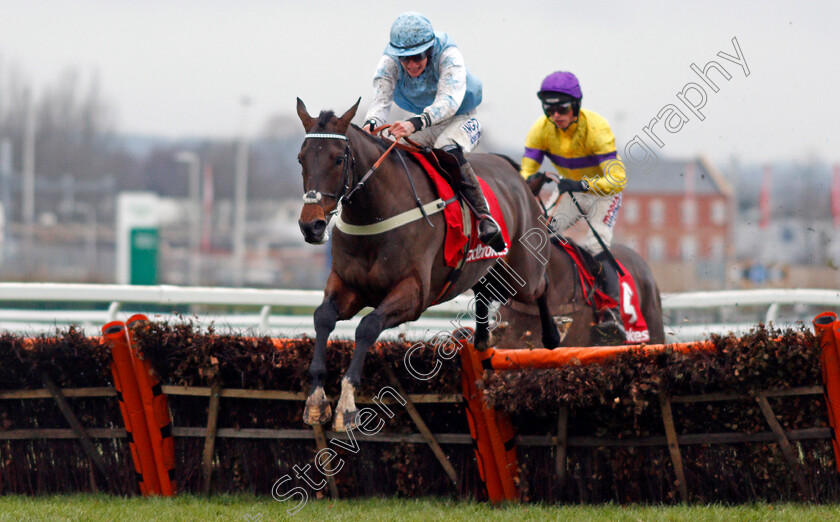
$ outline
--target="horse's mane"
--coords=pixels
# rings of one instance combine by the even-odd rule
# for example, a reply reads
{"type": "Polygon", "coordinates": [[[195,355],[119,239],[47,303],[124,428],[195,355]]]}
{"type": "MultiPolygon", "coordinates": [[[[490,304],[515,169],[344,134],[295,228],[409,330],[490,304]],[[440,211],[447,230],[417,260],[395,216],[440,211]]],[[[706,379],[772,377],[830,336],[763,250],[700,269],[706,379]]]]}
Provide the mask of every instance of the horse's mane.
{"type": "Polygon", "coordinates": [[[506,160],[508,162],[519,172],[521,168],[520,164],[509,157],[503,154],[498,153],[494,153],[492,154],[506,160]]]}
{"type": "Polygon", "coordinates": [[[365,139],[382,147],[387,149],[391,144],[391,142],[380,137],[370,134],[355,124],[351,124],[351,127],[358,131],[358,134],[362,135],[365,139]]]}

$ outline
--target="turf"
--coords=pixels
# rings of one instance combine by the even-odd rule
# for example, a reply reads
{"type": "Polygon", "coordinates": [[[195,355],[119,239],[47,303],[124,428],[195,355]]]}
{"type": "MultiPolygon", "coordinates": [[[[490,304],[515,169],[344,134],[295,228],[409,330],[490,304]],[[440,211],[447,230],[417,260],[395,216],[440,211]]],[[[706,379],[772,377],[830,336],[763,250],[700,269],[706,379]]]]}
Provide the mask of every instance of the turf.
{"type": "Polygon", "coordinates": [[[840,505],[778,504],[758,504],[735,506],[706,505],[670,506],[623,506],[611,504],[587,506],[564,506],[529,504],[512,504],[497,506],[474,502],[429,499],[415,500],[388,499],[328,500],[310,500],[294,515],[287,513],[294,501],[282,503],[269,498],[246,495],[229,495],[206,497],[182,495],[172,499],[150,498],[126,498],[101,495],[74,495],[37,497],[9,496],[0,497],[0,521],[38,520],[49,521],[201,521],[228,520],[262,522],[280,520],[305,520],[388,521],[397,520],[431,522],[435,521],[520,520],[605,521],[718,521],[725,520],[748,521],[768,521],[785,520],[808,521],[840,520],[840,505]]]}

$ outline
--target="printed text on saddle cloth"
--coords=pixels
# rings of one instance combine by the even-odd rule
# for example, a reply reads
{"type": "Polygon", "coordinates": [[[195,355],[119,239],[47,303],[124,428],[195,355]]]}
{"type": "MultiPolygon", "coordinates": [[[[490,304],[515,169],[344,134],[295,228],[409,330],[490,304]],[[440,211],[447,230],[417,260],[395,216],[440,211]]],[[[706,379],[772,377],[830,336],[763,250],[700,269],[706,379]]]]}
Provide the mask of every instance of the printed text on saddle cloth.
{"type": "MultiPolygon", "coordinates": [[[[635,283],[631,273],[621,262],[616,260],[621,268],[619,275],[620,292],[619,299],[620,315],[626,331],[626,337],[625,344],[635,344],[650,341],[650,336],[646,322],[642,314],[635,283]]],[[[568,241],[553,241],[553,245],[566,252],[577,266],[577,272],[582,295],[590,295],[590,290],[594,285],[593,299],[588,303],[598,310],[614,307],[616,303],[614,299],[603,293],[596,282],[596,278],[591,272],[582,258],[578,248],[568,241]]]]}
{"type": "Polygon", "coordinates": [[[649,330],[642,314],[634,280],[628,270],[624,269],[624,275],[619,277],[621,291],[620,300],[620,307],[621,317],[625,327],[626,333],[626,344],[633,344],[647,342],[650,340],[649,330]]]}

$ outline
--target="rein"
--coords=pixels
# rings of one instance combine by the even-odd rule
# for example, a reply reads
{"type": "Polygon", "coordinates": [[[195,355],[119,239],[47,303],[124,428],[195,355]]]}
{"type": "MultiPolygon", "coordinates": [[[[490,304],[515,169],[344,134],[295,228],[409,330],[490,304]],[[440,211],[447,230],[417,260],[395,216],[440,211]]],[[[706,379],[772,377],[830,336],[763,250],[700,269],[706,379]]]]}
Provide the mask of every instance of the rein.
{"type": "MultiPolygon", "coordinates": [[[[354,187],[351,191],[344,199],[349,201],[355,191],[361,189],[365,183],[395,147],[412,152],[418,152],[421,150],[419,145],[407,138],[401,138],[406,141],[409,145],[400,144],[400,139],[395,140],[354,187]]],[[[388,124],[375,128],[371,134],[378,134],[385,139],[381,134],[392,125],[388,124]]],[[[407,175],[408,172],[403,159],[400,157],[407,175]]],[[[419,204],[419,200],[415,197],[420,208],[423,208],[419,204]]],[[[413,182],[408,177],[413,189],[413,182]]]]}
{"type": "MultiPolygon", "coordinates": [[[[363,188],[365,184],[394,148],[397,148],[411,152],[421,152],[421,146],[407,138],[402,138],[407,144],[400,143],[400,139],[395,140],[362,177],[358,182],[350,186],[349,172],[355,164],[347,135],[333,133],[307,133],[304,139],[340,139],[346,142],[342,175],[342,189],[338,194],[324,193],[313,190],[307,191],[303,198],[304,204],[319,204],[323,196],[331,197],[339,201],[335,209],[327,214],[331,217],[337,214],[336,228],[349,235],[375,235],[394,229],[422,218],[426,220],[430,227],[435,228],[428,216],[441,212],[451,201],[444,201],[439,198],[425,205],[421,203],[403,157],[398,155],[412,190],[417,208],[402,213],[370,225],[354,225],[346,223],[341,219],[340,212],[343,202],[349,202],[355,192],[363,188]]],[[[384,125],[373,130],[373,134],[381,134],[391,125],[384,125]]]]}

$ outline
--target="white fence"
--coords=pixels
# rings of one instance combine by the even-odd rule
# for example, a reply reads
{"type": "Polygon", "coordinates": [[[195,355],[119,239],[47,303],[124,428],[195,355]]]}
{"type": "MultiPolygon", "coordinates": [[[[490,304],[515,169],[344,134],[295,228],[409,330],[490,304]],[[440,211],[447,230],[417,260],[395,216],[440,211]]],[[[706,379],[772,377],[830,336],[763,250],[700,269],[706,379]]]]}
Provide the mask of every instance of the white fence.
{"type": "MultiPolygon", "coordinates": [[[[313,336],[312,310],[322,301],[322,291],[277,290],[188,287],[33,283],[0,283],[0,302],[5,303],[0,310],[0,330],[26,334],[44,333],[72,324],[79,325],[88,335],[98,335],[102,326],[110,320],[127,318],[133,313],[143,313],[156,320],[192,319],[201,327],[213,326],[218,331],[246,331],[280,337],[313,336]],[[44,309],[33,309],[36,304],[44,309]]],[[[797,305],[805,314],[810,307],[840,308],[840,291],[813,289],[763,289],[756,290],[718,291],[662,294],[663,307],[666,317],[679,310],[695,310],[740,309],[746,307],[767,307],[762,316],[755,319],[787,327],[792,321],[777,322],[780,306],[797,305]]],[[[453,321],[461,312],[466,312],[471,296],[463,295],[453,300],[431,308],[419,320],[384,332],[382,338],[394,338],[401,334],[410,339],[428,339],[434,333],[454,330],[453,321]]],[[[748,330],[755,322],[699,324],[693,323],[668,324],[666,319],[666,333],[669,342],[693,340],[707,337],[709,333],[748,330]]],[[[334,336],[351,338],[360,318],[338,323],[334,336]]],[[[809,324],[810,317],[802,316],[801,320],[809,324]]]]}

